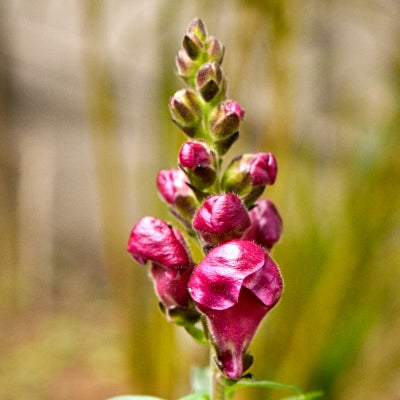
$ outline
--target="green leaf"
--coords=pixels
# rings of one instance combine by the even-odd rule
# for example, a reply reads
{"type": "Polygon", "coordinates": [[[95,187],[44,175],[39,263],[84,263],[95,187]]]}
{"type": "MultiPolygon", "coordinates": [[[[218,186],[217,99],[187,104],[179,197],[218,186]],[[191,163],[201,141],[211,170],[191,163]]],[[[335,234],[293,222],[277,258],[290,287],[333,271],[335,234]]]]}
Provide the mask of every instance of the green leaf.
{"type": "Polygon", "coordinates": [[[164,400],[158,397],[157,397],[142,395],[121,395],[123,396],[119,396],[107,399],[108,400],[164,400]]]}
{"type": "Polygon", "coordinates": [[[209,396],[205,394],[197,393],[192,393],[194,394],[190,394],[179,399],[180,400],[209,400],[209,396]]]}
{"type": "Polygon", "coordinates": [[[273,389],[277,389],[290,391],[296,393],[300,395],[304,395],[301,389],[291,385],[286,385],[271,381],[237,381],[234,385],[226,387],[226,395],[230,398],[237,389],[251,387],[266,388],[273,389]]]}
{"type": "Polygon", "coordinates": [[[287,397],[282,400],[309,400],[319,398],[323,396],[323,392],[321,391],[313,391],[315,392],[310,392],[306,393],[296,396],[287,397]]]}

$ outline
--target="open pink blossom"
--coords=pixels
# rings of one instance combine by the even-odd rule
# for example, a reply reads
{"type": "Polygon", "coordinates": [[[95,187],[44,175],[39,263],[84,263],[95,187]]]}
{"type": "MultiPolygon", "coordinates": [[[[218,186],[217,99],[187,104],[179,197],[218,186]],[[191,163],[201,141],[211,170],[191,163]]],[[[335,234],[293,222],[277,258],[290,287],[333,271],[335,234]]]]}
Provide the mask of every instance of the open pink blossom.
{"type": "Polygon", "coordinates": [[[196,213],[193,220],[193,228],[199,232],[204,241],[208,244],[215,245],[236,238],[240,238],[241,236],[250,225],[250,219],[247,211],[238,197],[234,193],[217,195],[208,197],[200,208],[196,213]]]}
{"type": "Polygon", "coordinates": [[[258,244],[269,250],[270,250],[279,239],[282,232],[282,220],[274,204],[269,199],[260,199],[249,213],[251,221],[251,225],[242,237],[242,239],[255,241],[258,244]]]}
{"type": "Polygon", "coordinates": [[[207,317],[212,341],[215,346],[219,363],[224,374],[231,379],[239,380],[244,371],[243,357],[262,319],[267,313],[280,299],[283,285],[281,276],[277,266],[269,255],[259,246],[253,242],[241,240],[233,240],[220,245],[209,252],[203,260],[195,269],[189,282],[189,291],[198,309],[207,317]]]}

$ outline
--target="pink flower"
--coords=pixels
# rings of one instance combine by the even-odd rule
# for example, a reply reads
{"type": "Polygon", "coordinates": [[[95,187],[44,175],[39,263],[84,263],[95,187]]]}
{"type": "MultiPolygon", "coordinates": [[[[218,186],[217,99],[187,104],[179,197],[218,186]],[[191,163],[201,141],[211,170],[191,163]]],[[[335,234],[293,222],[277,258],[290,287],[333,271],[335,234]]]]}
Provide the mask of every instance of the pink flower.
{"type": "Polygon", "coordinates": [[[240,240],[232,240],[217,247],[210,251],[203,260],[195,269],[189,282],[189,291],[198,309],[207,317],[212,341],[215,345],[218,361],[224,374],[230,379],[239,380],[244,371],[243,357],[262,319],[280,298],[283,286],[282,279],[277,266],[267,253],[260,247],[253,242],[240,240]]]}
{"type": "Polygon", "coordinates": [[[188,283],[193,267],[193,263],[189,254],[184,240],[180,232],[163,221],[152,217],[143,217],[134,227],[130,236],[127,249],[139,263],[144,264],[148,261],[152,261],[151,274],[154,282],[155,290],[159,298],[164,304],[168,308],[176,306],[187,307],[189,303],[190,297],[187,288],[188,283]]]}
{"type": "Polygon", "coordinates": [[[260,199],[249,213],[251,221],[251,225],[242,237],[242,239],[255,241],[258,244],[270,250],[279,239],[282,232],[282,220],[274,204],[269,199],[260,199]]]}
{"type": "Polygon", "coordinates": [[[200,208],[196,213],[193,219],[193,228],[198,231],[205,242],[214,246],[221,243],[232,239],[241,237],[244,232],[250,225],[250,219],[247,211],[238,197],[234,194],[223,194],[208,197],[200,208]]]}

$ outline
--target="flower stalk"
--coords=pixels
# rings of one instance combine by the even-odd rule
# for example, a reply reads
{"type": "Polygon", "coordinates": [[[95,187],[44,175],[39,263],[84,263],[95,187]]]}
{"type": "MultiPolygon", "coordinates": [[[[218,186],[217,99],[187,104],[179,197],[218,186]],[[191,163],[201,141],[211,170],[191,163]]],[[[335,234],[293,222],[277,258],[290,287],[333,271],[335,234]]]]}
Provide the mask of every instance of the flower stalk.
{"type": "Polygon", "coordinates": [[[225,400],[225,379],[222,374],[215,361],[215,354],[213,349],[211,349],[210,354],[210,360],[211,382],[211,400],[225,400]]]}
{"type": "Polygon", "coordinates": [[[183,327],[198,341],[210,345],[211,400],[225,400],[226,384],[241,381],[253,361],[249,347],[261,321],[279,300],[283,289],[283,282],[278,268],[270,253],[281,235],[282,220],[275,206],[269,199],[259,199],[267,185],[275,184],[277,172],[277,162],[271,153],[244,154],[233,159],[225,171],[221,171],[222,158],[238,138],[244,112],[237,102],[228,98],[226,80],[221,65],[225,49],[218,40],[208,34],[203,22],[196,18],[190,25],[176,57],[177,72],[188,86],[172,95],[169,104],[172,120],[188,138],[178,153],[178,168],[163,170],[158,173],[156,181],[158,192],[187,235],[194,237],[203,252],[204,258],[196,265],[181,231],[167,222],[151,217],[144,217],[133,227],[127,249],[140,264],[150,264],[150,275],[162,310],[168,321],[183,327]]]}

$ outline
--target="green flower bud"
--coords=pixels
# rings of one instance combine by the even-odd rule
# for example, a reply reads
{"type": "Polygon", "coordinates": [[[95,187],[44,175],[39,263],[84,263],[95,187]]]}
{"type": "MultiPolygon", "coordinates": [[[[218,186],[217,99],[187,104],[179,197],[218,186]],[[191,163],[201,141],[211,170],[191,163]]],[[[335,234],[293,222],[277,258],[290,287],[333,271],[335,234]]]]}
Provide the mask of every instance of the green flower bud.
{"type": "Polygon", "coordinates": [[[196,93],[189,89],[182,89],[175,93],[175,95],[170,99],[169,106],[173,121],[190,137],[194,137],[196,134],[201,121],[201,109],[198,97],[197,97],[196,93]]]}
{"type": "Polygon", "coordinates": [[[237,140],[239,136],[239,132],[238,131],[233,134],[232,135],[222,139],[218,140],[213,143],[213,147],[218,154],[222,156],[229,150],[233,143],[237,140]]]}
{"type": "Polygon", "coordinates": [[[195,35],[190,33],[186,35],[185,34],[183,41],[183,47],[190,58],[190,59],[195,60],[198,58],[201,53],[203,49],[203,44],[199,38],[195,35]]]}
{"type": "Polygon", "coordinates": [[[195,35],[200,41],[204,41],[207,37],[207,31],[205,26],[202,20],[198,18],[195,18],[191,23],[188,28],[188,33],[191,34],[195,35]]]}
{"type": "Polygon", "coordinates": [[[201,95],[206,102],[210,102],[224,86],[223,82],[223,78],[221,69],[218,63],[214,62],[210,62],[205,64],[201,66],[197,73],[196,78],[196,86],[201,95]]]}
{"type": "Polygon", "coordinates": [[[209,37],[205,45],[207,52],[208,58],[210,61],[214,61],[220,64],[222,63],[224,54],[224,47],[216,38],[211,36],[212,37],[209,37]]]}
{"type": "Polygon", "coordinates": [[[266,185],[272,185],[275,181],[277,173],[277,165],[276,160],[273,154],[260,152],[255,154],[244,154],[233,159],[227,168],[222,178],[221,183],[223,190],[227,192],[233,192],[240,196],[242,200],[247,206],[251,206],[259,197],[263,192],[266,185]]]}
{"type": "Polygon", "coordinates": [[[220,140],[228,137],[238,132],[240,123],[244,115],[244,112],[236,102],[232,100],[226,100],[218,105],[215,109],[211,115],[210,120],[210,125],[212,135],[215,139],[220,140]]]}
{"type": "Polygon", "coordinates": [[[197,66],[195,62],[192,60],[184,49],[182,49],[178,51],[176,58],[176,67],[178,75],[182,78],[187,82],[194,79],[193,78],[197,70],[197,66]]]}
{"type": "Polygon", "coordinates": [[[183,144],[179,153],[179,157],[178,158],[180,167],[184,169],[190,180],[192,187],[201,190],[213,184],[216,178],[216,157],[214,153],[204,141],[196,141],[190,140],[183,144]]]}

